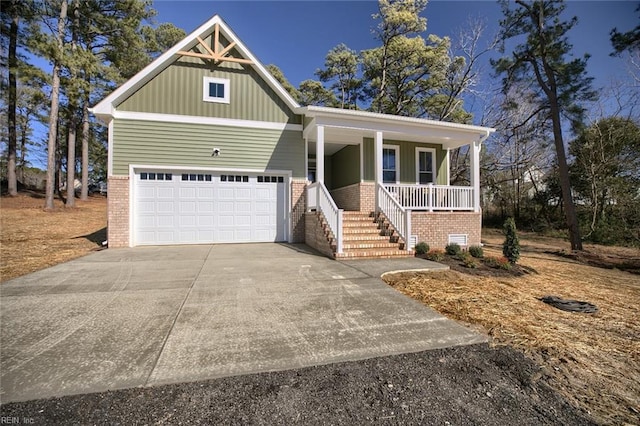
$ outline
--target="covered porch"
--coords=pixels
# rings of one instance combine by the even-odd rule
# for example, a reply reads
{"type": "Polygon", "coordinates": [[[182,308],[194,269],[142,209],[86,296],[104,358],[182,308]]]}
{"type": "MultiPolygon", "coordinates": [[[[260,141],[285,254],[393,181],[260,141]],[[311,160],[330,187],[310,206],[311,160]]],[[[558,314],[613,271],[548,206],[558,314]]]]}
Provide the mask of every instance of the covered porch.
{"type": "Polygon", "coordinates": [[[350,210],[384,215],[409,250],[412,233],[411,218],[415,213],[480,212],[480,184],[479,159],[481,144],[494,130],[482,127],[359,111],[310,106],[302,108],[305,118],[303,135],[307,151],[307,176],[311,184],[308,188],[307,201],[309,210],[321,210],[325,216],[335,217],[335,220],[329,219],[338,234],[340,210],[350,210]],[[449,156],[452,149],[469,145],[470,159],[469,186],[454,186],[450,184],[449,156]],[[326,198],[324,207],[322,197],[326,198]]]}

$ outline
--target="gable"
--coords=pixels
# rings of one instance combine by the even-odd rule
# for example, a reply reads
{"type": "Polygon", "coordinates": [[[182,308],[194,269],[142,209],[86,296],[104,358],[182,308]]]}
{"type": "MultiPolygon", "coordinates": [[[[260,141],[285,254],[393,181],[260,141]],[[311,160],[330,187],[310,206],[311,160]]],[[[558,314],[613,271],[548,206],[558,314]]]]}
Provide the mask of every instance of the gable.
{"type": "MultiPolygon", "coordinates": [[[[108,122],[113,118],[117,109],[135,112],[153,112],[172,111],[172,114],[215,116],[222,118],[231,118],[298,123],[299,118],[293,113],[299,106],[293,98],[251,53],[217,14],[155,60],[144,69],[89,110],[103,121],[108,122]],[[226,75],[233,77],[239,89],[247,91],[246,97],[240,96],[235,108],[198,107],[195,103],[190,101],[191,92],[185,85],[192,86],[199,80],[193,95],[202,98],[204,76],[226,75]],[[195,114],[189,114],[182,111],[191,111],[195,114]],[[181,78],[186,78],[183,84],[181,78]]],[[[231,89],[235,92],[243,92],[231,89]]]]}
{"type": "MultiPolygon", "coordinates": [[[[142,87],[116,106],[117,110],[122,111],[195,116],[300,124],[301,120],[258,73],[252,65],[229,62],[221,62],[216,64],[211,61],[193,57],[181,56],[142,87]],[[203,98],[204,79],[210,77],[229,80],[229,103],[205,102],[203,98]]],[[[240,55],[232,49],[232,53],[236,58],[240,55]]],[[[211,36],[204,41],[210,43],[211,36]]]]}

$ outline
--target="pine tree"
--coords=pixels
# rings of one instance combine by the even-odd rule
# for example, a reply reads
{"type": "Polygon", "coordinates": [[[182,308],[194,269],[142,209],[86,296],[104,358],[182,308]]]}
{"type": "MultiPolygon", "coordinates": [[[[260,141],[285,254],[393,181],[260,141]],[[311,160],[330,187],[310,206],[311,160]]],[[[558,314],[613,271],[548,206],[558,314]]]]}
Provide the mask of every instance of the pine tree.
{"type": "Polygon", "coordinates": [[[582,250],[582,244],[575,206],[573,202],[562,128],[562,116],[569,117],[572,125],[576,126],[581,122],[584,112],[580,102],[594,99],[596,93],[591,90],[592,79],[586,75],[586,64],[588,57],[567,60],[572,48],[567,39],[567,33],[577,22],[577,17],[567,21],[561,21],[561,15],[564,9],[562,2],[546,0],[538,0],[531,2],[516,0],[516,9],[509,9],[513,3],[503,0],[502,5],[504,18],[501,22],[501,35],[504,41],[514,38],[524,38],[524,42],[517,45],[509,55],[492,62],[497,72],[505,75],[503,82],[505,94],[513,84],[528,84],[536,93],[538,112],[546,111],[552,124],[554,140],[566,221],[573,250],[582,250]]]}

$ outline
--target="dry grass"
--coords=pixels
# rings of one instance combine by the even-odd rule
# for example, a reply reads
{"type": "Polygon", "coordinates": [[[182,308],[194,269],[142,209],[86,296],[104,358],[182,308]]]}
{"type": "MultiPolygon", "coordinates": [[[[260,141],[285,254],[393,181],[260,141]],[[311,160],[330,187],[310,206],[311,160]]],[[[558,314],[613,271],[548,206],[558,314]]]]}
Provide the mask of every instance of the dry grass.
{"type": "Polygon", "coordinates": [[[0,282],[4,281],[82,256],[92,251],[100,248],[100,243],[106,239],[106,198],[97,196],[83,202],[76,199],[76,208],[66,209],[60,200],[55,200],[55,211],[47,212],[43,211],[44,200],[37,194],[22,193],[16,197],[3,197],[0,201],[0,282]]]}
{"type": "MultiPolygon", "coordinates": [[[[549,250],[568,249],[567,245],[561,240],[549,238],[529,238],[525,235],[520,237],[524,249],[520,264],[533,272],[519,277],[492,277],[476,276],[454,271],[427,273],[406,273],[384,276],[388,283],[406,294],[431,306],[448,317],[484,328],[497,344],[507,344],[522,350],[542,366],[550,383],[576,405],[590,412],[598,421],[608,424],[640,424],[640,323],[638,313],[640,302],[640,276],[614,269],[603,269],[585,265],[569,259],[545,253],[549,250]],[[536,299],[545,295],[551,295],[591,302],[599,307],[599,312],[591,315],[560,311],[536,299]]],[[[495,233],[487,233],[485,255],[498,255],[502,237],[495,233]]],[[[609,251],[616,256],[638,256],[637,250],[589,246],[588,250],[609,251]]]]}

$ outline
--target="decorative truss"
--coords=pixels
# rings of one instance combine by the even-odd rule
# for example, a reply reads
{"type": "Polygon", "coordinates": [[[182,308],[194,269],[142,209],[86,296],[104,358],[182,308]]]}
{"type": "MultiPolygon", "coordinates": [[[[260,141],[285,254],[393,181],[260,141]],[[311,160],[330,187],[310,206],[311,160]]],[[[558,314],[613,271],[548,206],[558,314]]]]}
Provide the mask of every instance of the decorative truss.
{"type": "Polygon", "coordinates": [[[202,38],[197,37],[200,46],[201,46],[206,50],[206,54],[190,51],[179,51],[178,54],[185,56],[189,56],[204,59],[213,60],[216,64],[224,61],[245,64],[253,64],[253,61],[247,59],[228,56],[230,51],[235,47],[236,42],[232,42],[222,49],[219,42],[219,25],[217,22],[214,26],[214,36],[213,51],[211,48],[202,38]]]}

